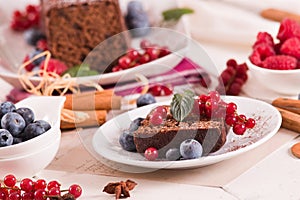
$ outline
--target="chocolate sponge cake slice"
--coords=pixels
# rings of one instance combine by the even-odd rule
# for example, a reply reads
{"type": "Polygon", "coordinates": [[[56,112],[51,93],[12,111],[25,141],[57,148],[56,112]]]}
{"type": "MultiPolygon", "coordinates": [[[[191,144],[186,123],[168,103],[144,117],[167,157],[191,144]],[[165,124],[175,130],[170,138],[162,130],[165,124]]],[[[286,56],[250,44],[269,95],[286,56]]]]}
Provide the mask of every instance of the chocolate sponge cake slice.
{"type": "Polygon", "coordinates": [[[179,122],[174,119],[170,113],[169,113],[165,121],[161,125],[155,126],[151,125],[148,115],[141,123],[141,125],[134,133],[134,142],[136,146],[137,152],[144,153],[146,149],[150,147],[154,147],[159,150],[159,152],[162,156],[169,148],[178,148],[181,142],[187,139],[193,138],[201,143],[203,148],[203,154],[206,155],[210,153],[214,152],[220,149],[224,144],[226,142],[227,130],[224,120],[213,121],[211,120],[199,120],[199,118],[190,118],[186,121],[179,122]]]}
{"type": "Polygon", "coordinates": [[[104,72],[109,64],[123,53],[126,51],[128,43],[126,37],[122,37],[118,38],[113,42],[108,43],[105,51],[101,49],[93,49],[99,44],[112,36],[127,30],[125,24],[120,8],[118,0],[41,0],[43,24],[44,30],[47,37],[48,45],[53,57],[58,59],[66,63],[68,67],[71,67],[82,64],[88,54],[93,50],[88,62],[91,68],[96,70],[99,72],[104,72]]]}

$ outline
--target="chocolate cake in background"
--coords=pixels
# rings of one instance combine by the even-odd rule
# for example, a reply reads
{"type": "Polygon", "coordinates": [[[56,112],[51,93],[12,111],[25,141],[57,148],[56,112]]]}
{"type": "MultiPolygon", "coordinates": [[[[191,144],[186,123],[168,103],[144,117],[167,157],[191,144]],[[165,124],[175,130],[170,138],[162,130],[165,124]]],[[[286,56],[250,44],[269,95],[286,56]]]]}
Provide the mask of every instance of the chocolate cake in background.
{"type": "Polygon", "coordinates": [[[115,59],[125,52],[128,47],[128,39],[127,35],[123,34],[119,37],[114,37],[108,42],[102,43],[103,46],[95,49],[95,47],[105,40],[123,31],[127,30],[124,21],[120,8],[118,0],[41,0],[43,24],[43,28],[47,37],[48,45],[53,57],[65,62],[68,67],[72,67],[76,65],[80,65],[84,60],[91,68],[96,70],[101,73],[107,71],[107,66],[115,59]],[[85,58],[89,54],[87,61],[85,58]],[[90,54],[89,53],[94,49],[94,51],[90,54]]]}

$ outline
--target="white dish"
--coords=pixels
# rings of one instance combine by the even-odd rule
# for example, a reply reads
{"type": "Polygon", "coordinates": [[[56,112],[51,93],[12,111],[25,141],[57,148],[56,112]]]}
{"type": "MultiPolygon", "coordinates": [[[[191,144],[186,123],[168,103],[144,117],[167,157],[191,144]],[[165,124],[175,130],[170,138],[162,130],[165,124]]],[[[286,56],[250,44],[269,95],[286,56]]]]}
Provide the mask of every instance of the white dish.
{"type": "Polygon", "coordinates": [[[272,93],[273,93],[284,96],[295,96],[299,94],[300,92],[300,78],[299,80],[300,73],[300,69],[286,70],[280,70],[268,69],[261,67],[255,65],[250,62],[252,61],[247,60],[247,65],[252,76],[258,84],[264,88],[272,93]]]}
{"type": "Polygon", "coordinates": [[[33,110],[35,115],[35,119],[40,120],[45,120],[51,125],[51,129],[46,132],[40,136],[36,137],[24,142],[17,144],[0,148],[0,160],[7,158],[13,158],[32,153],[32,152],[37,151],[51,143],[55,138],[60,137],[61,132],[60,127],[60,115],[61,109],[65,100],[65,97],[55,96],[41,96],[37,97],[30,97],[23,100],[17,103],[16,106],[17,108],[21,107],[25,107],[29,108],[33,110]]]}
{"type": "MultiPolygon", "coordinates": [[[[157,27],[152,28],[158,33],[154,39],[151,33],[148,37],[149,39],[153,39],[152,42],[161,45],[167,45],[171,49],[172,53],[162,58],[140,66],[133,68],[117,72],[103,74],[95,76],[90,76],[74,78],[77,81],[81,83],[86,81],[91,82],[96,82],[104,85],[109,84],[113,84],[120,82],[135,80],[136,78],[135,74],[142,74],[146,76],[153,76],[170,70],[177,65],[185,54],[188,44],[189,33],[188,32],[185,23],[185,18],[182,18],[178,23],[178,24],[167,29],[160,29],[157,27]],[[184,40],[181,44],[178,44],[181,38],[184,40]],[[172,42],[170,39],[175,37],[177,40],[172,39],[172,42]]],[[[17,71],[23,59],[27,53],[31,52],[32,48],[27,45],[21,33],[16,33],[10,30],[8,22],[11,16],[9,15],[4,18],[6,23],[0,26],[0,32],[6,40],[0,42],[0,56],[3,58],[0,61],[0,77],[14,86],[20,88],[22,87],[19,81],[17,71]]],[[[146,5],[147,10],[152,24],[157,25],[161,19],[161,16],[157,16],[164,10],[177,7],[176,1],[169,0],[166,2],[157,1],[146,5]]],[[[132,47],[137,47],[141,38],[132,39],[132,47]]],[[[38,83],[41,79],[38,77],[34,77],[30,79],[34,83],[38,83]]],[[[23,5],[24,9],[27,3],[24,0],[19,3],[23,5]]],[[[18,8],[22,8],[22,5],[18,5],[18,8]]],[[[14,4],[13,5],[20,4],[18,3],[14,4]]]]}
{"type": "Polygon", "coordinates": [[[275,91],[271,90],[270,90],[262,85],[253,77],[251,72],[249,72],[248,75],[248,79],[244,86],[242,87],[243,93],[245,93],[246,96],[257,99],[265,101],[269,103],[270,103],[277,98],[282,97],[296,99],[299,97],[296,95],[289,95],[277,93],[275,91]]]}
{"type": "Polygon", "coordinates": [[[237,136],[230,130],[228,134],[226,143],[219,151],[204,157],[197,159],[174,161],[147,161],[141,154],[124,151],[119,144],[118,139],[123,130],[128,128],[131,121],[138,117],[145,117],[150,110],[159,104],[167,104],[170,102],[164,102],[139,108],[120,115],[108,121],[99,128],[94,135],[92,141],[92,145],[99,158],[104,158],[113,162],[136,167],[155,169],[169,169],[192,168],[204,166],[219,162],[228,159],[246,152],[261,145],[272,137],[278,130],[280,128],[282,119],[280,113],[272,106],[262,101],[243,97],[227,96],[223,99],[227,102],[235,102],[238,106],[238,112],[244,114],[248,117],[256,118],[257,124],[254,129],[249,130],[242,136],[237,136]]]}
{"type": "Polygon", "coordinates": [[[37,97],[30,97],[23,100],[17,103],[15,107],[27,107],[33,110],[35,115],[35,119],[42,119],[50,123],[51,127],[48,131],[41,135],[31,139],[18,144],[13,145],[4,147],[0,147],[0,167],[1,165],[0,176],[3,177],[10,172],[18,177],[30,177],[34,175],[38,172],[45,168],[54,158],[59,148],[61,138],[60,121],[60,114],[66,97],[54,96],[39,96],[37,97]]]}

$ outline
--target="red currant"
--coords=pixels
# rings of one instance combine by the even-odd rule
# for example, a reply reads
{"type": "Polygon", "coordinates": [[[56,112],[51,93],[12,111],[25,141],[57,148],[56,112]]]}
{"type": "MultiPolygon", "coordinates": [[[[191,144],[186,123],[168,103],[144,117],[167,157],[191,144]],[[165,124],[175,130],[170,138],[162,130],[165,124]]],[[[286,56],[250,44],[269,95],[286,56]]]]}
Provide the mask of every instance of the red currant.
{"type": "Polygon", "coordinates": [[[156,113],[157,113],[163,117],[161,118],[166,118],[167,116],[167,110],[165,106],[159,106],[155,108],[153,112],[156,113]]]}
{"type": "Polygon", "coordinates": [[[157,126],[162,124],[163,122],[163,118],[161,114],[160,113],[156,113],[156,112],[151,115],[149,120],[152,125],[157,126]]]}
{"type": "Polygon", "coordinates": [[[37,200],[45,200],[46,199],[45,195],[46,197],[47,193],[44,189],[39,189],[35,191],[34,194],[34,199],[37,200]]]}
{"type": "Polygon", "coordinates": [[[149,88],[149,92],[154,96],[161,96],[162,90],[162,89],[161,85],[155,85],[149,88]]]}
{"type": "Polygon", "coordinates": [[[69,193],[71,194],[76,198],[80,197],[82,193],[82,189],[79,185],[75,184],[74,184],[70,186],[69,189],[69,193]]]}
{"type": "Polygon", "coordinates": [[[151,43],[147,40],[142,40],[140,43],[140,47],[143,49],[145,49],[151,46],[151,43]]]}
{"type": "Polygon", "coordinates": [[[20,184],[20,188],[24,191],[26,192],[30,192],[34,190],[34,183],[31,179],[27,178],[23,178],[25,179],[21,180],[20,184]]]}
{"type": "Polygon", "coordinates": [[[158,151],[157,149],[153,147],[150,147],[146,149],[144,155],[147,160],[152,161],[156,160],[158,156],[158,151]]]}
{"type": "Polygon", "coordinates": [[[227,115],[234,114],[235,113],[237,109],[237,105],[235,103],[231,102],[227,104],[226,113],[227,115]]]}
{"type": "Polygon", "coordinates": [[[119,66],[123,68],[124,69],[126,69],[130,67],[131,60],[128,56],[124,56],[120,58],[119,58],[118,62],[119,66]]]}
{"type": "Polygon", "coordinates": [[[211,93],[210,91],[208,95],[210,98],[211,99],[216,102],[219,102],[220,100],[220,96],[219,92],[215,91],[211,91],[211,93]]]}
{"type": "Polygon", "coordinates": [[[21,195],[17,192],[13,192],[8,195],[8,200],[21,200],[21,195]]]}
{"type": "Polygon", "coordinates": [[[35,190],[42,189],[46,189],[47,185],[46,181],[43,179],[38,179],[34,184],[34,188],[35,190]]]}
{"type": "Polygon", "coordinates": [[[167,96],[173,94],[173,91],[171,87],[163,86],[162,87],[162,94],[163,92],[162,96],[167,96]]]}
{"type": "Polygon", "coordinates": [[[254,127],[256,123],[254,119],[252,118],[248,118],[246,121],[245,125],[247,126],[245,127],[250,129],[254,127]]]}
{"type": "Polygon", "coordinates": [[[237,116],[239,117],[237,118],[240,123],[245,123],[247,119],[245,115],[241,114],[237,116]]]}
{"type": "Polygon", "coordinates": [[[245,124],[238,123],[234,125],[233,128],[233,132],[237,135],[243,135],[245,133],[246,129],[246,128],[245,124]]]}
{"type": "Polygon", "coordinates": [[[129,49],[127,53],[128,58],[130,58],[132,60],[136,60],[139,56],[139,52],[137,50],[133,49],[129,49]]]}
{"type": "Polygon", "coordinates": [[[112,69],[112,72],[122,71],[123,69],[123,68],[117,65],[116,67],[115,65],[112,69]]]}
{"type": "Polygon", "coordinates": [[[227,125],[232,126],[234,126],[237,122],[237,117],[234,115],[228,115],[230,116],[227,115],[225,120],[227,125]]]}
{"type": "Polygon", "coordinates": [[[8,192],[9,194],[15,192],[19,193],[21,196],[21,190],[18,186],[14,185],[16,186],[10,187],[12,188],[8,190],[8,192]]]}
{"type": "Polygon", "coordinates": [[[159,57],[163,57],[171,53],[168,47],[164,46],[160,48],[160,50],[159,57]]]}
{"type": "Polygon", "coordinates": [[[15,185],[17,181],[15,176],[11,174],[9,174],[5,176],[4,179],[4,184],[9,187],[11,187],[15,186],[15,185]]]}
{"type": "Polygon", "coordinates": [[[217,102],[212,99],[208,99],[205,104],[206,111],[209,111],[213,113],[214,112],[218,109],[218,102],[217,102]]]}
{"type": "Polygon", "coordinates": [[[47,185],[47,189],[50,190],[52,188],[60,188],[61,184],[54,180],[52,181],[50,181],[47,185]]]}
{"type": "Polygon", "coordinates": [[[150,47],[146,49],[146,53],[150,56],[150,60],[154,60],[158,58],[160,51],[154,46],[155,47],[150,47]]]}
{"type": "Polygon", "coordinates": [[[34,199],[34,193],[32,192],[25,192],[21,194],[22,200],[30,200],[34,199]]]}
{"type": "Polygon", "coordinates": [[[205,103],[209,98],[209,96],[203,94],[199,96],[199,98],[200,102],[201,102],[205,103]]]}
{"type": "Polygon", "coordinates": [[[140,57],[139,62],[140,64],[144,64],[149,62],[150,60],[150,56],[146,53],[145,53],[140,57]]]}
{"type": "Polygon", "coordinates": [[[61,193],[61,192],[59,188],[54,187],[52,188],[48,191],[48,195],[50,196],[54,196],[62,194],[61,193]]]}
{"type": "Polygon", "coordinates": [[[227,66],[236,67],[237,65],[237,64],[236,60],[232,59],[229,59],[226,63],[227,66]]]}

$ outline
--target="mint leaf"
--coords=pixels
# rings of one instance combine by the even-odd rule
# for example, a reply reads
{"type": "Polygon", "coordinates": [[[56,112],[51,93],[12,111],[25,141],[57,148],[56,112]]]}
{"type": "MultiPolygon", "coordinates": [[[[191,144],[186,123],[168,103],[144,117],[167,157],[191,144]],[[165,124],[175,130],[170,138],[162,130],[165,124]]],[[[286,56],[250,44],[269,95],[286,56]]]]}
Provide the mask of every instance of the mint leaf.
{"type": "Polygon", "coordinates": [[[193,107],[194,101],[194,97],[195,95],[192,91],[188,90],[187,90],[182,93],[183,94],[178,93],[173,96],[170,107],[173,117],[178,121],[182,121],[191,111],[193,107]]]}
{"type": "Polygon", "coordinates": [[[165,11],[162,13],[163,17],[163,18],[165,21],[174,20],[176,21],[180,19],[182,15],[186,14],[190,14],[194,12],[195,11],[189,8],[173,8],[175,9],[170,9],[165,11]]]}
{"type": "Polygon", "coordinates": [[[78,65],[70,68],[63,73],[66,74],[70,74],[71,77],[80,77],[85,76],[98,75],[99,73],[97,71],[93,70],[91,70],[89,66],[85,64],[86,65],[82,64],[84,65],[78,65]]]}

